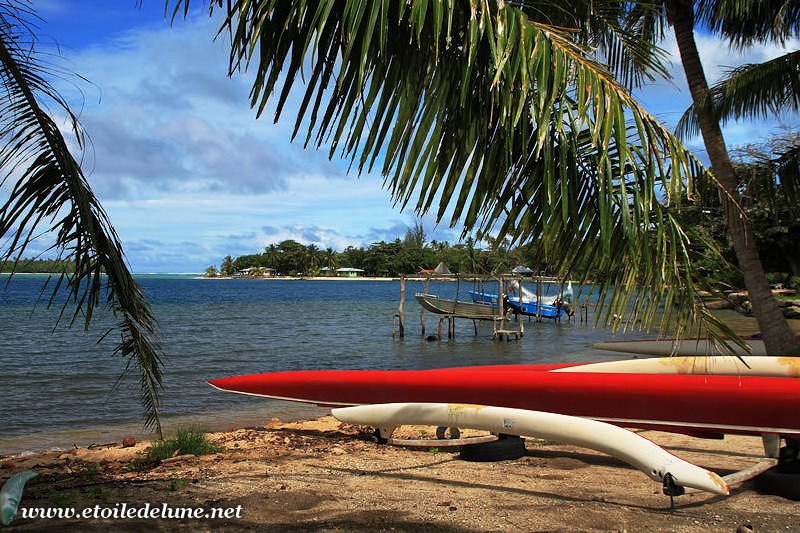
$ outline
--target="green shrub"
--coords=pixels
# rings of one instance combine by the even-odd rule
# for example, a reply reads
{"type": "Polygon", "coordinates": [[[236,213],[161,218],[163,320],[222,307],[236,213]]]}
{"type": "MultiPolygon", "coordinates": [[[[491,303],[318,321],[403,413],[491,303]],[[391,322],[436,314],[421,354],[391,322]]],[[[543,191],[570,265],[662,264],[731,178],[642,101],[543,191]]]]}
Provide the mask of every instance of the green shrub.
{"type": "Polygon", "coordinates": [[[788,286],[791,288],[795,289],[800,290],[800,276],[793,276],[789,279],[788,286]]]}
{"type": "Polygon", "coordinates": [[[773,286],[779,284],[785,285],[789,283],[789,276],[787,273],[777,272],[768,272],[766,276],[768,283],[773,286]]]}
{"type": "Polygon", "coordinates": [[[197,427],[189,427],[187,428],[180,428],[177,430],[174,438],[159,440],[154,443],[148,455],[151,460],[162,460],[177,455],[201,455],[219,452],[224,450],[224,447],[217,446],[208,441],[205,432],[201,429],[197,427]]]}

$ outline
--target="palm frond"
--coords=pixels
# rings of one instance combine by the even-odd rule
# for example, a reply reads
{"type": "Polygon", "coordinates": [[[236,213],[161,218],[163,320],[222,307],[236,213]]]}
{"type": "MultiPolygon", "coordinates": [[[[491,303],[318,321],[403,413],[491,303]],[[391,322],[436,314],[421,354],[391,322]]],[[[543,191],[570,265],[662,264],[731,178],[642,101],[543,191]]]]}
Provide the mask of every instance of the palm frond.
{"type": "Polygon", "coordinates": [[[743,48],[757,42],[774,42],[782,44],[800,32],[800,4],[795,0],[700,0],[696,10],[698,21],[706,25],[712,32],[720,34],[736,46],[743,48]]]}
{"type": "Polygon", "coordinates": [[[550,0],[525,0],[517,4],[519,8],[529,19],[551,26],[569,30],[573,42],[586,46],[614,75],[623,85],[630,89],[659,77],[668,78],[669,72],[665,65],[667,53],[655,44],[662,40],[664,31],[661,2],[630,2],[622,0],[616,1],[592,2],[587,1],[557,2],[550,0]]]}
{"type": "Polygon", "coordinates": [[[38,233],[52,233],[54,240],[51,250],[74,262],[74,269],[55,278],[49,303],[54,306],[63,290],[68,295],[61,309],[61,320],[70,306],[74,309],[69,323],[83,319],[84,328],[88,328],[98,305],[106,304],[117,318],[121,339],[114,352],[135,363],[140,373],[141,394],[146,426],[161,430],[158,411],[161,376],[161,353],[156,334],[157,325],[148,303],[129,271],[118,236],[94,194],[79,165],[73,157],[61,132],[44,107],[44,102],[64,112],[82,145],[82,136],[76,117],[46,79],[48,71],[38,60],[35,50],[35,37],[27,20],[33,13],[28,2],[0,2],[0,75],[3,85],[0,121],[0,138],[4,141],[0,151],[0,184],[10,187],[9,196],[0,207],[0,238],[4,238],[0,261],[17,263],[38,233]]]}
{"type": "Polygon", "coordinates": [[[666,208],[679,209],[682,194],[692,195],[694,178],[704,171],[680,142],[634,101],[603,65],[590,58],[594,53],[575,41],[574,32],[532,19],[513,5],[485,0],[429,2],[416,0],[290,2],[242,0],[217,3],[227,18],[219,33],[232,36],[231,71],[253,69],[252,105],[261,116],[274,95],[277,121],[293,86],[305,87],[293,134],[305,131],[303,142],[349,158],[360,174],[378,165],[397,204],[464,227],[464,231],[521,241],[536,241],[558,258],[562,274],[581,263],[585,278],[598,271],[606,275],[604,322],[620,326],[615,316],[624,315],[629,324],[652,324],[658,315],[671,324],[696,324],[718,336],[724,330],[695,298],[687,236],[666,208]]]}
{"type": "Polygon", "coordinates": [[[776,174],[781,185],[783,193],[791,203],[797,205],[800,201],[800,142],[796,139],[795,144],[783,148],[777,155],[774,161],[776,174]]]}
{"type": "MultiPolygon", "coordinates": [[[[798,111],[800,107],[800,49],[762,63],[743,65],[729,71],[724,79],[710,88],[708,96],[713,111],[722,124],[744,118],[766,118],[777,115],[785,111],[798,111]]],[[[699,127],[694,104],[684,112],[676,128],[676,135],[683,138],[699,135],[699,127]]]]}
{"type": "Polygon", "coordinates": [[[668,58],[668,53],[657,45],[664,37],[664,25],[663,8],[659,2],[601,2],[585,4],[591,9],[587,24],[581,26],[587,29],[588,38],[585,44],[598,50],[601,59],[608,67],[617,79],[628,89],[639,87],[644,83],[660,78],[669,79],[670,75],[665,63],[668,58]]]}
{"type": "Polygon", "coordinates": [[[765,202],[775,209],[777,196],[783,197],[789,205],[796,204],[800,190],[800,132],[788,128],[783,131],[775,134],[764,144],[750,144],[738,147],[731,151],[732,158],[737,161],[739,167],[747,171],[747,179],[740,178],[743,195],[759,202],[765,202]]]}

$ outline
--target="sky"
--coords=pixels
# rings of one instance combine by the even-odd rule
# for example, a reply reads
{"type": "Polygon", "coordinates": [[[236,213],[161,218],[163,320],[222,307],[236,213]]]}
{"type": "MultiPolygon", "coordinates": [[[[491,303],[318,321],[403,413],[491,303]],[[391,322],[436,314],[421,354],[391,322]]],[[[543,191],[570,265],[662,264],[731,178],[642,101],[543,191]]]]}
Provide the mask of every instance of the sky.
{"type": "MultiPolygon", "coordinates": [[[[208,18],[207,9],[198,9],[186,19],[180,18],[171,26],[164,18],[164,0],[144,0],[139,8],[134,0],[33,0],[42,22],[38,25],[42,48],[59,56],[49,59],[62,70],[79,74],[62,76],[54,82],[78,115],[91,143],[81,158],[87,177],[121,238],[133,272],[202,272],[208,265],[218,265],[224,256],[257,253],[269,244],[288,239],[337,250],[402,237],[417,217],[394,206],[379,174],[347,173],[347,161],[327,159],[327,151],[305,150],[300,142],[290,143],[297,99],[291,99],[281,121],[274,125],[271,105],[259,120],[249,106],[250,81],[245,74],[228,77],[228,55],[225,39],[213,40],[220,21],[208,18]]],[[[672,59],[672,80],[650,84],[634,93],[652,114],[672,127],[691,101],[679,61],[672,59]]],[[[739,53],[713,37],[699,35],[698,42],[708,78],[715,81],[726,69],[743,63],[761,61],[780,55],[783,50],[767,45],[739,53]]],[[[763,140],[781,124],[798,125],[798,116],[792,115],[773,120],[729,124],[725,130],[729,147],[763,140]]],[[[460,231],[422,219],[429,239],[457,241],[460,231]]],[[[700,139],[691,139],[686,144],[705,160],[700,139]]],[[[671,37],[662,46],[676,58],[678,49],[671,37]]]]}

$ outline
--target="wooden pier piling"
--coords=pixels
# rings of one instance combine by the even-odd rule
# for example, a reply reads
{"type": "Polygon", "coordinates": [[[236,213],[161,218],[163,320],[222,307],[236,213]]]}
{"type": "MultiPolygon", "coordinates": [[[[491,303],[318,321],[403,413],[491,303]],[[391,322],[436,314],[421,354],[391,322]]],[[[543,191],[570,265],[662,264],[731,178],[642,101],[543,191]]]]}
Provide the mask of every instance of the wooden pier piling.
{"type": "MultiPolygon", "coordinates": [[[[421,331],[422,336],[425,337],[426,331],[425,314],[425,310],[421,307],[420,315],[421,331]]],[[[430,279],[430,276],[428,276],[425,281],[423,293],[428,295],[430,279]]]]}
{"type": "Polygon", "coordinates": [[[395,322],[398,322],[399,337],[404,339],[404,332],[405,328],[404,319],[405,288],[405,276],[400,276],[400,300],[398,310],[395,314],[395,319],[397,319],[393,321],[393,338],[395,335],[395,322]]]}

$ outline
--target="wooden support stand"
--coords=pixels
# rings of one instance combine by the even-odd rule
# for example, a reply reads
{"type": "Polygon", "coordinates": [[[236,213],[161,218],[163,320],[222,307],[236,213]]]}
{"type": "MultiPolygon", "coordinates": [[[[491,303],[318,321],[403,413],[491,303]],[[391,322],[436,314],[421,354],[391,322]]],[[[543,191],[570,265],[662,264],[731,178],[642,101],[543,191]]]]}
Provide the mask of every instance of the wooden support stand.
{"type": "Polygon", "coordinates": [[[497,340],[501,340],[505,337],[506,342],[510,340],[511,336],[518,340],[523,334],[523,324],[522,320],[517,319],[518,329],[516,330],[507,329],[507,319],[504,299],[505,289],[504,277],[500,277],[498,285],[498,301],[499,317],[494,320],[493,333],[493,339],[497,340]]]}

